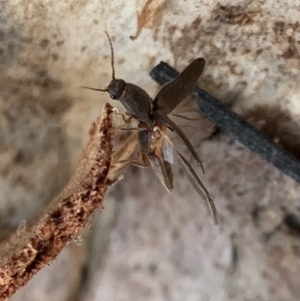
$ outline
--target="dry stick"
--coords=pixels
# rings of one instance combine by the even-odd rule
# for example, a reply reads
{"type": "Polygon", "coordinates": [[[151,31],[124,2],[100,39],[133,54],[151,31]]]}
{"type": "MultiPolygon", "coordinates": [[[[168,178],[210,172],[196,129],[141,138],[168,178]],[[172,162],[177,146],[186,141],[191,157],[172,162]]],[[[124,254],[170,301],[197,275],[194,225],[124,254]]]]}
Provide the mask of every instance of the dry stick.
{"type": "Polygon", "coordinates": [[[112,118],[112,107],[107,103],[103,109],[101,117],[97,118],[96,123],[93,123],[90,132],[90,139],[80,158],[77,169],[66,187],[58,197],[54,199],[46,212],[31,229],[18,234],[3,248],[3,246],[0,251],[0,300],[6,300],[21,287],[25,285],[39,270],[48,265],[71,240],[84,228],[88,225],[91,216],[97,208],[103,209],[103,200],[107,187],[106,182],[108,174],[110,170],[112,154],[113,123],[112,118]]]}
{"type": "MultiPolygon", "coordinates": [[[[197,87],[196,91],[198,94],[198,104],[202,114],[209,119],[221,130],[225,132],[246,146],[246,147],[260,155],[261,157],[270,162],[280,170],[295,180],[300,183],[300,162],[292,155],[286,151],[279,145],[275,143],[266,137],[257,129],[251,125],[228,108],[218,100],[205,91],[197,87]]],[[[165,84],[175,78],[179,73],[174,69],[164,62],[160,62],[160,64],[153,68],[150,74],[152,78],[161,85],[165,84]]]]}

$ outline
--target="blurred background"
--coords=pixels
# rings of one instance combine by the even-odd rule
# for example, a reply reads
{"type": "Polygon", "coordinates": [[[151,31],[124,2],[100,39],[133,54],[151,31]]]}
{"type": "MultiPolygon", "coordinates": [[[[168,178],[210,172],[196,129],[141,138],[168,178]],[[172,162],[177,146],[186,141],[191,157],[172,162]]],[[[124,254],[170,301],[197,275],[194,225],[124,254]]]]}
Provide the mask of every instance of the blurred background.
{"type": "MultiPolygon", "coordinates": [[[[65,185],[76,166],[79,155],[88,139],[88,131],[92,121],[100,114],[102,105],[108,100],[113,105],[118,105],[108,95],[81,89],[81,85],[104,88],[111,80],[110,51],[104,31],[108,31],[114,42],[116,76],[139,85],[155,96],[160,87],[149,78],[149,71],[162,59],[180,71],[193,59],[203,56],[208,62],[199,85],[258,127],[271,138],[299,157],[300,91],[300,2],[279,0],[235,0],[231,1],[193,0],[78,1],[0,0],[0,238],[2,242],[20,225],[37,216],[65,185]]],[[[51,265],[38,273],[27,286],[17,292],[11,300],[82,300],[86,301],[101,300],[237,300],[300,300],[300,190],[299,185],[238,143],[220,132],[212,131],[196,148],[206,169],[206,175],[202,177],[216,204],[219,214],[219,226],[214,226],[209,212],[180,170],[176,174],[176,190],[170,195],[149,169],[128,168],[124,173],[125,180],[110,189],[106,197],[104,213],[94,216],[90,229],[66,248],[51,265]]]]}

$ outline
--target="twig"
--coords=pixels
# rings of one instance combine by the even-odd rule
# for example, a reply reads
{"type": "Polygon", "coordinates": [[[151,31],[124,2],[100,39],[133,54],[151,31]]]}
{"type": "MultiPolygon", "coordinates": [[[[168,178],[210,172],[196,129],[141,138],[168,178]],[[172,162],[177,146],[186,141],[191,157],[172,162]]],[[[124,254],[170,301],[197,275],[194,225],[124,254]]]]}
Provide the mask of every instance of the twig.
{"type": "Polygon", "coordinates": [[[93,123],[90,132],[90,140],[80,158],[77,169],[66,187],[59,196],[55,198],[46,212],[37,223],[29,229],[15,235],[11,241],[4,247],[0,249],[0,300],[7,300],[19,288],[23,286],[41,269],[52,261],[66,245],[88,225],[91,216],[97,208],[104,208],[103,201],[107,187],[106,182],[111,165],[113,129],[112,114],[112,107],[106,103],[103,109],[101,117],[97,118],[96,123],[93,123]]]}
{"type": "MultiPolygon", "coordinates": [[[[202,114],[213,122],[218,128],[226,133],[246,146],[246,147],[260,155],[261,157],[270,162],[280,170],[295,180],[300,183],[300,162],[292,155],[286,151],[279,145],[275,143],[266,137],[257,129],[229,109],[218,100],[205,91],[197,87],[195,91],[199,94],[198,103],[202,114]]],[[[174,79],[179,73],[167,64],[162,62],[154,68],[150,73],[151,77],[158,83],[162,85],[174,79]]]]}

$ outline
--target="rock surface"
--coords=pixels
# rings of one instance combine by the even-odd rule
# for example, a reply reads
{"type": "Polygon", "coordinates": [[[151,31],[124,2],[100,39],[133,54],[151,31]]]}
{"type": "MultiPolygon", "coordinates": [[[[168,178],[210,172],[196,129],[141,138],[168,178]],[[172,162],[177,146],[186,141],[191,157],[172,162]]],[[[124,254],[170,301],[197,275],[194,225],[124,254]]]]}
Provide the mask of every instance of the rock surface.
{"type": "MultiPolygon", "coordinates": [[[[109,99],[108,95],[81,89],[81,85],[105,88],[111,78],[110,51],[104,32],[108,31],[114,43],[116,75],[143,87],[153,96],[159,89],[147,74],[161,59],[181,70],[195,57],[204,57],[208,63],[200,83],[203,88],[261,127],[264,132],[281,143],[294,154],[299,155],[300,39],[300,13],[298,1],[245,0],[225,1],[200,0],[174,1],[61,1],[56,3],[42,1],[2,0],[0,18],[0,188],[0,226],[2,240],[22,222],[36,216],[63,187],[69,178],[88,135],[90,124],[100,113],[102,104],[109,99]]],[[[80,256],[76,256],[68,249],[61,256],[65,270],[53,267],[41,271],[29,285],[18,292],[12,300],[48,300],[141,300],[300,300],[299,275],[299,188],[297,184],[222,133],[202,142],[198,150],[208,173],[203,179],[215,201],[220,217],[220,227],[213,226],[208,212],[183,176],[178,176],[176,193],[168,195],[150,170],[131,169],[125,172],[126,179],[113,188],[107,200],[106,211],[94,220],[92,231],[84,240],[80,256]],[[58,283],[50,279],[63,279],[58,283]]]]}

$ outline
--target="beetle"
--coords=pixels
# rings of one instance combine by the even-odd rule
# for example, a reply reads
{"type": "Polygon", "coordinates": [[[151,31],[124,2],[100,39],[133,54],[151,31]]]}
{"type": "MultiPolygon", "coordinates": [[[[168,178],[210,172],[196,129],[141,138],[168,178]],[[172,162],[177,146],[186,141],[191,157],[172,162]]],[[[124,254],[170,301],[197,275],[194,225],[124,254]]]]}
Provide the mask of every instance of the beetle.
{"type": "Polygon", "coordinates": [[[198,155],[189,140],[179,127],[167,116],[179,103],[187,97],[200,77],[204,69],[206,62],[202,57],[195,60],[175,79],[164,86],[153,100],[147,92],[135,84],[126,82],[122,79],[115,79],[114,58],[114,51],[110,37],[107,32],[105,32],[108,39],[111,51],[112,80],[110,82],[107,88],[93,88],[85,86],[82,86],[83,88],[108,93],[112,99],[120,101],[127,111],[127,115],[129,115],[129,121],[132,118],[136,118],[140,123],[140,127],[144,126],[152,131],[157,121],[163,124],[168,128],[176,133],[183,141],[196,161],[201,167],[204,174],[204,168],[198,155]]]}
{"type": "Polygon", "coordinates": [[[203,58],[197,58],[186,67],[174,80],[167,84],[162,88],[153,100],[148,93],[137,85],[115,77],[114,58],[114,52],[111,40],[109,34],[105,32],[110,46],[111,56],[112,78],[107,88],[94,88],[83,86],[83,88],[108,93],[112,99],[120,101],[125,108],[129,118],[127,119],[123,116],[124,121],[129,123],[133,117],[139,121],[139,130],[137,139],[139,147],[139,158],[142,160],[131,160],[130,155],[134,149],[135,139],[127,145],[133,150],[129,151],[125,159],[122,152],[122,159],[115,157],[115,162],[119,160],[121,164],[119,169],[123,168],[126,164],[133,164],[147,167],[151,165],[159,178],[166,188],[171,191],[173,187],[173,179],[172,166],[175,155],[179,158],[192,184],[198,193],[202,197],[206,198],[212,213],[215,223],[217,223],[217,212],[214,203],[205,187],[192,167],[182,154],[177,151],[167,135],[167,129],[176,133],[181,139],[187,147],[195,160],[201,168],[204,174],[204,169],[200,159],[190,141],[179,127],[168,116],[193,90],[205,67],[206,63],[203,58]]]}

